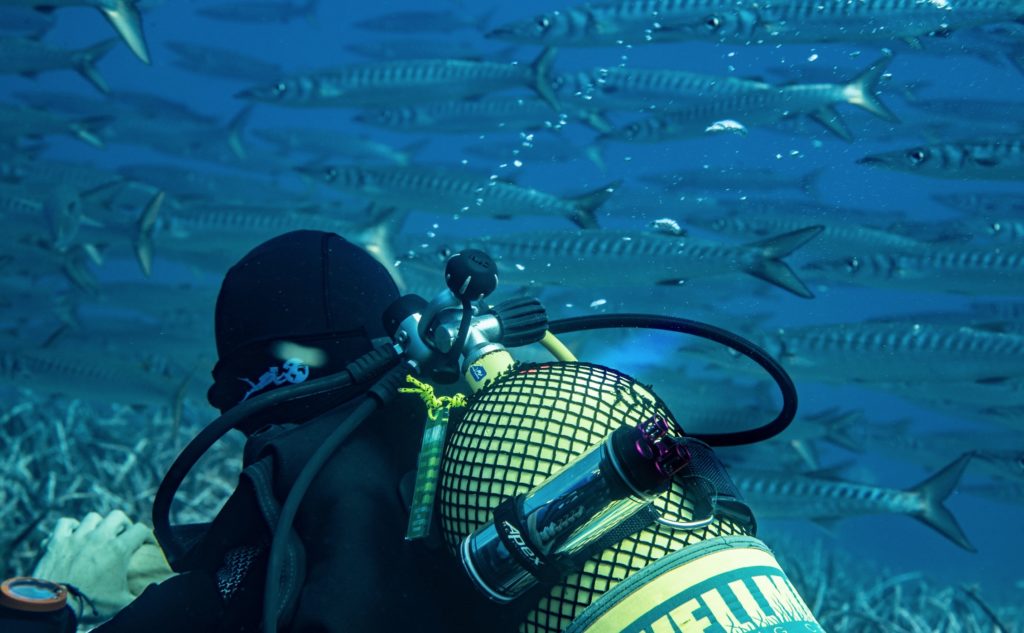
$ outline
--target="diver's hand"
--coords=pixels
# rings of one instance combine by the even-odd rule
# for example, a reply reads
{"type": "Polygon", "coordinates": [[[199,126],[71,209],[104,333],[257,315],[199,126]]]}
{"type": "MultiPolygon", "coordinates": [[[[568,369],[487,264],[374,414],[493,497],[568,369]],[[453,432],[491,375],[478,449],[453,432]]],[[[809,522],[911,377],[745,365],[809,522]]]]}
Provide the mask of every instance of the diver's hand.
{"type": "Polygon", "coordinates": [[[59,519],[47,545],[46,552],[34,571],[33,576],[65,584],[73,585],[92,601],[97,612],[93,614],[89,608],[84,609],[83,619],[109,618],[133,600],[145,585],[134,581],[139,577],[162,580],[171,574],[161,553],[159,557],[166,573],[160,578],[152,578],[159,573],[160,563],[155,561],[152,551],[139,555],[145,544],[155,548],[155,540],[149,527],[141,523],[133,523],[123,511],[115,510],[105,517],[93,512],[88,514],[80,521],[67,517],[59,519]]]}

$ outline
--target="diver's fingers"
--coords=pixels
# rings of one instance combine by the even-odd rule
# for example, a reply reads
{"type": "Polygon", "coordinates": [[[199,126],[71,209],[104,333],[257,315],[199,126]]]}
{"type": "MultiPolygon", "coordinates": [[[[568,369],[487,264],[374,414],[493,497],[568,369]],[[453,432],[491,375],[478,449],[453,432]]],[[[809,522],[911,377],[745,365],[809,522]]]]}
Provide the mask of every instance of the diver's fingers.
{"type": "Polygon", "coordinates": [[[152,533],[149,527],[142,523],[134,523],[116,538],[112,545],[118,548],[125,553],[132,553],[139,549],[143,544],[152,539],[152,533]]]}
{"type": "Polygon", "coordinates": [[[97,527],[102,521],[102,516],[95,512],[89,512],[82,520],[80,524],[74,532],[74,538],[79,539],[83,539],[97,527]]]}
{"type": "Polygon", "coordinates": [[[50,537],[51,541],[66,539],[71,537],[74,531],[80,524],[79,520],[68,517],[63,517],[58,520],[50,537]]]}
{"type": "Polygon", "coordinates": [[[127,529],[132,523],[128,516],[122,510],[114,510],[104,518],[94,531],[92,536],[104,539],[112,540],[127,529]]]}

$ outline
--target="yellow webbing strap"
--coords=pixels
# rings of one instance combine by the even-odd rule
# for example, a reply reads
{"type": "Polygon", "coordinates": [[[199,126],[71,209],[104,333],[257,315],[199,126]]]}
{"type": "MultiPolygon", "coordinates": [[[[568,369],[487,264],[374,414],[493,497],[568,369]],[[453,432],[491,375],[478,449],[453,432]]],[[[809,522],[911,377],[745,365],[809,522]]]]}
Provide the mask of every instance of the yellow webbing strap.
{"type": "Polygon", "coordinates": [[[406,380],[414,386],[398,388],[400,393],[409,393],[419,395],[426,405],[428,410],[428,415],[431,419],[435,419],[440,409],[449,409],[467,406],[467,400],[464,394],[458,393],[453,396],[437,396],[432,385],[421,381],[410,375],[408,375],[406,380]]]}
{"type": "Polygon", "coordinates": [[[418,394],[427,406],[427,420],[417,462],[417,469],[406,536],[407,540],[423,539],[429,535],[432,519],[434,503],[438,486],[439,473],[450,409],[467,405],[466,395],[458,394],[451,396],[436,396],[432,386],[407,375],[407,380],[412,386],[398,389],[400,393],[418,394]]]}

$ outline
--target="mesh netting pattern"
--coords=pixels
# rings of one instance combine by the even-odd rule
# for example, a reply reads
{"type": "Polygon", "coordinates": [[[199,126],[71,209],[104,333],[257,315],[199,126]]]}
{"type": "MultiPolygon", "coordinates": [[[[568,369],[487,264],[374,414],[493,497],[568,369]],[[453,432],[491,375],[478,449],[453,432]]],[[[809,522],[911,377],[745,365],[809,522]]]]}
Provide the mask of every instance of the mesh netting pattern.
{"type": "MultiPolygon", "coordinates": [[[[585,363],[554,363],[517,366],[471,397],[463,417],[447,442],[441,470],[441,521],[446,542],[454,553],[466,536],[491,519],[493,508],[508,497],[525,493],[623,424],[634,426],[656,415],[673,421],[670,411],[653,393],[624,374],[602,366],[585,363]]],[[[621,580],[650,563],[689,544],[724,534],[745,533],[739,525],[721,518],[705,528],[689,531],[674,530],[658,525],[644,529],[600,553],[542,598],[520,629],[526,633],[552,633],[564,630],[582,610],[621,580]]],[[[691,519],[694,505],[686,489],[676,482],[654,502],[665,518],[683,521],[691,519]]]]}

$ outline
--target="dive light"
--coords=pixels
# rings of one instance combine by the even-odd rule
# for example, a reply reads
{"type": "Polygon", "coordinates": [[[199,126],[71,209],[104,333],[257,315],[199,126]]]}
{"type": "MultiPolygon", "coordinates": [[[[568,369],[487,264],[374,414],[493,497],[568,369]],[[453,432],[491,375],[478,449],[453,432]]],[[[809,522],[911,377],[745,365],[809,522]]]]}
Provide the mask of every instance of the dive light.
{"type": "Polygon", "coordinates": [[[68,590],[65,586],[43,579],[27,577],[15,577],[3,581],[0,585],[0,629],[12,633],[75,633],[77,622],[76,615],[67,603],[68,590]]]}
{"type": "MultiPolygon", "coordinates": [[[[674,477],[690,464],[690,455],[684,439],[669,434],[667,420],[655,417],[635,427],[622,425],[605,439],[528,492],[505,500],[494,509],[493,519],[465,538],[461,546],[461,561],[467,573],[480,591],[496,602],[506,603],[515,599],[540,582],[555,583],[569,573],[577,570],[595,553],[659,520],[659,515],[651,503],[656,495],[666,490],[674,477]]],[[[699,513],[700,519],[686,523],[674,523],[674,527],[693,529],[708,525],[715,518],[711,503],[699,513]]]]}

